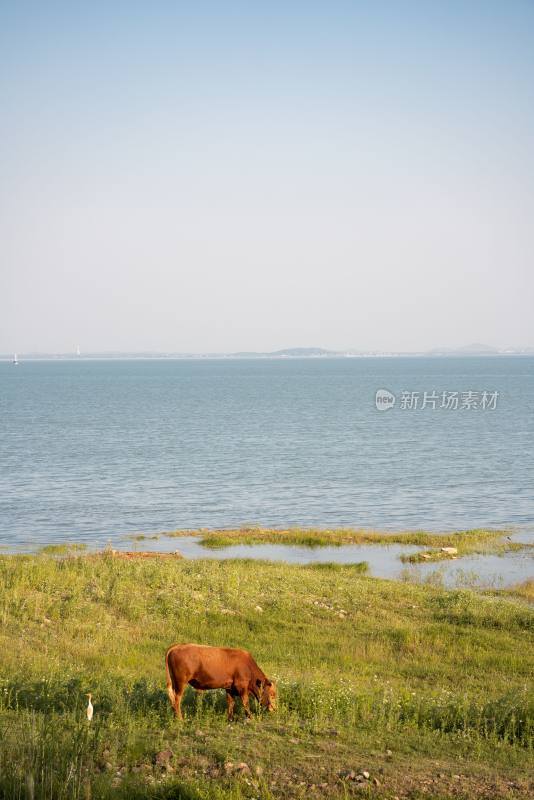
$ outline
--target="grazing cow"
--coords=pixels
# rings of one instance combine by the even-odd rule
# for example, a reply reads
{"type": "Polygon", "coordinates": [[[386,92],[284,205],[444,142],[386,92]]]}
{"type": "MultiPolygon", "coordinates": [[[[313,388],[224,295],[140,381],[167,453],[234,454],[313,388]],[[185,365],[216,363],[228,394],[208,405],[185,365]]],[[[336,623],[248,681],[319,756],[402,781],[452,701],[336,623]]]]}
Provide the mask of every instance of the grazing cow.
{"type": "Polygon", "coordinates": [[[191,644],[174,644],[166,651],[166,672],[167,692],[176,717],[182,720],[181,703],[183,693],[187,684],[200,691],[221,688],[225,688],[227,695],[228,719],[233,720],[235,698],[240,696],[247,718],[251,717],[249,706],[249,694],[270,711],[275,711],[276,695],[275,685],[265,675],[248,652],[240,649],[191,644]]]}

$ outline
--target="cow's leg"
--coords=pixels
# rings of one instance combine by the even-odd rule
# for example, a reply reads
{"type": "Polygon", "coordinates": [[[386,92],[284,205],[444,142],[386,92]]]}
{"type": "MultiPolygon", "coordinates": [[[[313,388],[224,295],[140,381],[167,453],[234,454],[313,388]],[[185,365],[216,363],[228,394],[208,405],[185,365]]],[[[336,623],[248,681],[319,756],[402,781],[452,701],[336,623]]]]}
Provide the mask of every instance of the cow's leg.
{"type": "Polygon", "coordinates": [[[175,688],[174,695],[174,701],[173,705],[175,716],[178,719],[182,720],[183,718],[181,707],[181,703],[185,687],[185,684],[181,684],[175,688]]]}
{"type": "Polygon", "coordinates": [[[172,684],[169,678],[169,682],[167,684],[167,693],[172,707],[174,708],[175,698],[175,693],[172,684]]]}
{"type": "Polygon", "coordinates": [[[230,690],[227,690],[226,694],[227,702],[227,709],[228,721],[233,721],[234,716],[234,712],[235,700],[230,690]]]}
{"type": "Polygon", "coordinates": [[[246,715],[249,720],[252,715],[249,706],[249,695],[248,688],[244,688],[240,690],[240,695],[244,710],[246,715]]]}

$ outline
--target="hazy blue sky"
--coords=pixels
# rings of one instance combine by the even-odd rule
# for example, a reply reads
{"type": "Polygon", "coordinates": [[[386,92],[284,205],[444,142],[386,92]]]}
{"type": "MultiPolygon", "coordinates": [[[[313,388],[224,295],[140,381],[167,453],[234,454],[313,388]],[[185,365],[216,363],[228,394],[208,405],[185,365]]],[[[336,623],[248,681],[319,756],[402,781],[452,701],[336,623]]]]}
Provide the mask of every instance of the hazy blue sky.
{"type": "Polygon", "coordinates": [[[213,351],[317,345],[335,348],[417,349],[479,341],[497,345],[534,345],[534,2],[509,0],[341,2],[150,2],[0,2],[0,352],[95,350],[144,350],[213,351]]]}

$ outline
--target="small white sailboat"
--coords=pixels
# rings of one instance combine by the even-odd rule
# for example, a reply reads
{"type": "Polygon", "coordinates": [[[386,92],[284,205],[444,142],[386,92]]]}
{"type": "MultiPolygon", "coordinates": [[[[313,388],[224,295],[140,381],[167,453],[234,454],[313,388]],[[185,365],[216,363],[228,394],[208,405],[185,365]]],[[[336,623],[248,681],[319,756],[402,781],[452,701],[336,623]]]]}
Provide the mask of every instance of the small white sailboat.
{"type": "Polygon", "coordinates": [[[76,351],[77,358],[78,357],[82,356],[81,355],[80,345],[78,343],[76,351]]]}
{"type": "Polygon", "coordinates": [[[13,365],[18,365],[19,363],[18,358],[16,352],[13,357],[13,362],[12,360],[13,365]]]}

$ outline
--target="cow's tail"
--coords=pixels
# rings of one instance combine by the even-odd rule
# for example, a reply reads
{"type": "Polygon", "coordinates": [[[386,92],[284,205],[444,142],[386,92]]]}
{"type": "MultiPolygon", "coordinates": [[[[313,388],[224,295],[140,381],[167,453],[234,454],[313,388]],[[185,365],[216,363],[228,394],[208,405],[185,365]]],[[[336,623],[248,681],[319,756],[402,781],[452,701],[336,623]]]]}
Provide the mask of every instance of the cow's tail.
{"type": "Polygon", "coordinates": [[[175,701],[175,689],[173,680],[171,672],[169,666],[169,656],[173,648],[172,646],[167,650],[165,659],[166,677],[166,686],[168,697],[174,709],[175,701]]]}

